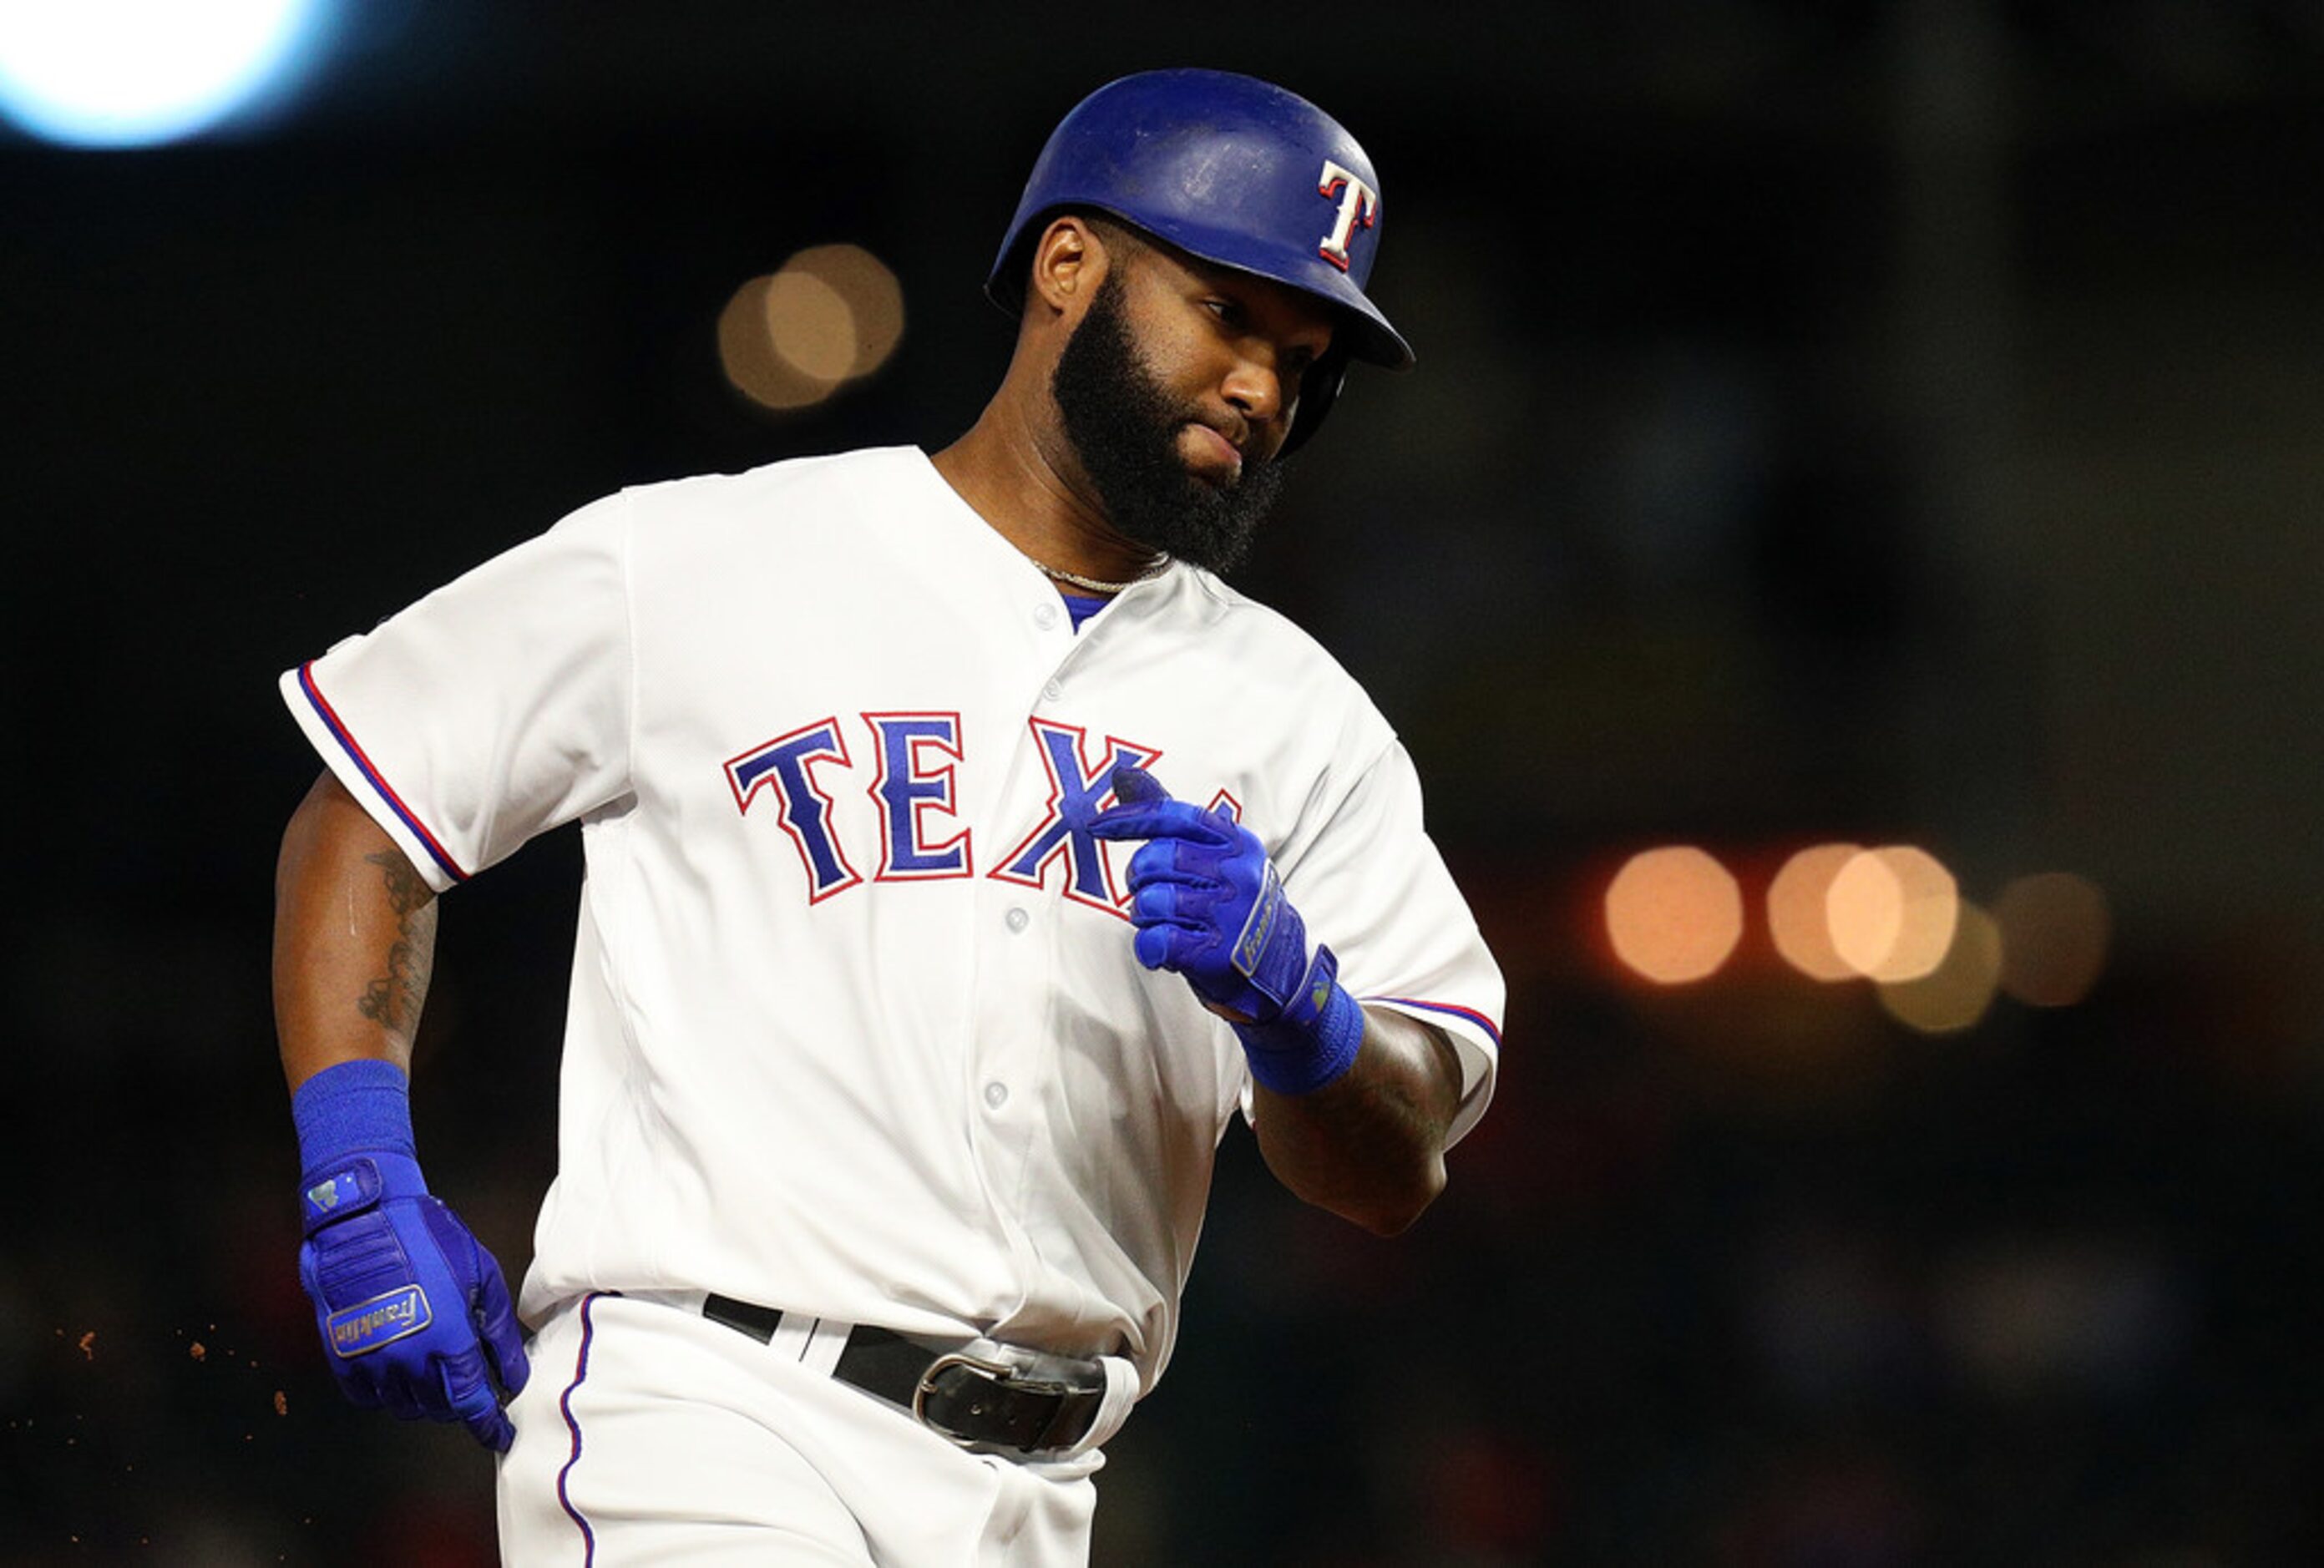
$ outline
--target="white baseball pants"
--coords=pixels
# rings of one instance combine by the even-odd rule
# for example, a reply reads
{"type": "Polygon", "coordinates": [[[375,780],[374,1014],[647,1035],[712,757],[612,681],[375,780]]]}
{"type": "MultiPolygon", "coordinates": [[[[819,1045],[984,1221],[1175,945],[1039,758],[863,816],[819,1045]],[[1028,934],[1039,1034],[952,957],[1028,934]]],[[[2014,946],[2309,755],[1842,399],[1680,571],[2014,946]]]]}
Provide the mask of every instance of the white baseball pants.
{"type": "Polygon", "coordinates": [[[497,1472],[502,1560],[514,1568],[726,1568],[730,1565],[851,1565],[854,1568],[1085,1568],[1100,1452],[1028,1462],[965,1452],[898,1409],[802,1363],[795,1346],[761,1344],[673,1299],[596,1294],[566,1305],[543,1326],[530,1349],[531,1378],[511,1408],[517,1435],[497,1472]]]}

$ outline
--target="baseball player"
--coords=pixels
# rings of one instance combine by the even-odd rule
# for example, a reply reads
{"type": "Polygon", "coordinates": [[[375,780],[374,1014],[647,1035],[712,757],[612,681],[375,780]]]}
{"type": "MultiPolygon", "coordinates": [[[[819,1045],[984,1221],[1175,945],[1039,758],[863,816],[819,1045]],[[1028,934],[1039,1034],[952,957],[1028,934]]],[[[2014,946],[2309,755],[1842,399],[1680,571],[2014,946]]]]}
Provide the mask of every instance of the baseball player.
{"type": "Polygon", "coordinates": [[[860,450],[618,492],[282,676],[282,695],[327,766],[288,826],[278,874],[276,1010],[301,1157],[302,1270],[331,1368],[355,1402],[466,1425],[498,1458],[502,1550],[513,1563],[1077,1563],[1085,1561],[1101,1447],[1167,1365],[1220,1139],[1238,1114],[1292,1192],[1382,1234],[1407,1226],[1443,1185],[1443,1153],[1485,1108],[1496,1069],[1503,983],[1423,826],[1418,783],[1388,723],[1314,640],[1223,584],[1295,448],[1315,435],[1352,359],[1403,367],[1411,351],[1366,293],[1384,210],[1373,165],[1340,125],[1290,92],[1226,72],[1172,69],[1116,80],[1074,109],[1041,153],[986,286],[1019,321],[1013,360],[979,421],[946,447],[860,450]],[[559,1156],[521,1296],[421,1174],[406,1086],[439,897],[550,828],[577,820],[586,857],[560,1082],[559,1156]]]}

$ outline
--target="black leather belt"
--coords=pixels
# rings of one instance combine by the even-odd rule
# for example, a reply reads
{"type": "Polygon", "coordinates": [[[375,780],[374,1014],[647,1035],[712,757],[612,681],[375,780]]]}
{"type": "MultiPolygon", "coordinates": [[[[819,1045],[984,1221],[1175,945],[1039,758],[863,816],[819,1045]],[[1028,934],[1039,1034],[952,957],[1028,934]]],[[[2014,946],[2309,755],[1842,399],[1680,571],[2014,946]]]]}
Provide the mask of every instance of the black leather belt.
{"type": "MultiPolygon", "coordinates": [[[[887,1330],[858,1324],[851,1332],[833,1372],[838,1379],[908,1410],[927,1426],[962,1445],[987,1445],[1028,1453],[1069,1448],[1088,1435],[1103,1403],[1106,1387],[1102,1367],[1095,1361],[1042,1355],[1028,1355],[1023,1366],[956,1351],[936,1351],[887,1330]]],[[[711,1294],[704,1300],[703,1315],[764,1343],[771,1342],[782,1314],[779,1310],[711,1294]]]]}

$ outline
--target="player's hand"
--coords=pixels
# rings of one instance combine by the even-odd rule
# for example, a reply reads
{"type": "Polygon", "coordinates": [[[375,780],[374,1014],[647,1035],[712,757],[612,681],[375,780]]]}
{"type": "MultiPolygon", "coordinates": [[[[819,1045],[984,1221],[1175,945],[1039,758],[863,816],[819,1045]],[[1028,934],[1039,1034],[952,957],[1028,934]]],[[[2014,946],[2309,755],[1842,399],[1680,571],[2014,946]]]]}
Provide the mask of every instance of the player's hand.
{"type": "Polygon", "coordinates": [[[1278,876],[1258,837],[1228,815],[1173,799],[1149,773],[1126,766],[1113,770],[1115,807],[1092,817],[1087,831],[1104,840],[1146,840],[1131,857],[1128,872],[1136,956],[1146,968],[1178,973],[1210,1009],[1232,1022],[1256,1082],[1278,1094],[1304,1094],[1335,1081],[1354,1064],[1365,1031],[1363,1010],[1337,982],[1337,959],[1320,943],[1310,953],[1303,920],[1286,897],[1278,876]]]}
{"type": "Polygon", "coordinates": [[[315,1308],[328,1362],[346,1396],[358,1406],[385,1408],[401,1418],[463,1422],[484,1446],[504,1453],[514,1436],[499,1393],[520,1391],[530,1375],[520,1329],[501,1269],[493,1258],[451,1210],[428,1193],[416,1160],[398,1153],[364,1149],[310,1168],[302,1178],[301,1281],[315,1308]]]}
{"type": "Polygon", "coordinates": [[[1283,894],[1280,880],[1258,837],[1226,814],[1173,799],[1150,773],[1123,766],[1111,775],[1117,805],[1092,818],[1088,831],[1102,839],[1146,841],[1131,857],[1128,871],[1136,955],[1145,968],[1178,973],[1212,1009],[1239,1023],[1271,1024],[1286,1018],[1314,1017],[1326,1000],[1334,968],[1327,947],[1310,955],[1303,920],[1283,894]]]}

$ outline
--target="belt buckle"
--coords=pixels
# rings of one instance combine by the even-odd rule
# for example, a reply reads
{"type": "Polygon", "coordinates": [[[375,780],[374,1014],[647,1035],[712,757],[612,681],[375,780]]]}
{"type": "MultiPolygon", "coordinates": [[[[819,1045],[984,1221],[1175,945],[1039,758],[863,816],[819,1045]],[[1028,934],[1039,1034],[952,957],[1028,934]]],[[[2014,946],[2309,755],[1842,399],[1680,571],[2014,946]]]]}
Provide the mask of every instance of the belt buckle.
{"type": "Polygon", "coordinates": [[[963,1434],[930,1417],[925,1410],[925,1400],[936,1390],[936,1379],[945,1371],[955,1366],[981,1375],[998,1386],[1014,1380],[1017,1370],[1004,1362],[960,1351],[950,1351],[937,1356],[919,1376],[914,1389],[910,1412],[920,1424],[961,1447],[973,1447],[978,1440],[963,1434]]]}

